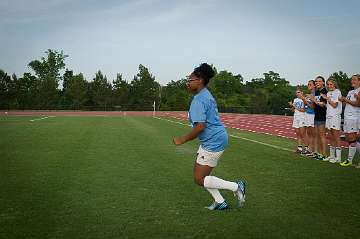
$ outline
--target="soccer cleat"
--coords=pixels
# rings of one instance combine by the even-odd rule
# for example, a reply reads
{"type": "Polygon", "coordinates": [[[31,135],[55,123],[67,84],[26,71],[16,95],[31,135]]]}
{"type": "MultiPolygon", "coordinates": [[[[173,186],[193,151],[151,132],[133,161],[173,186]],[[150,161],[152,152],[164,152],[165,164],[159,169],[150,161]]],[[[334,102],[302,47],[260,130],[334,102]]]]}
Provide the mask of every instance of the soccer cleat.
{"type": "Polygon", "coordinates": [[[346,167],[347,166],[351,166],[352,164],[353,163],[348,160],[343,161],[345,162],[340,163],[340,165],[346,167]]]}
{"type": "Polygon", "coordinates": [[[226,202],[225,200],[224,202],[220,203],[215,202],[211,205],[207,207],[206,208],[210,210],[224,210],[229,209],[229,207],[227,203],[226,202]]]}
{"type": "Polygon", "coordinates": [[[238,185],[238,189],[234,192],[234,196],[237,197],[238,202],[237,203],[237,207],[239,208],[243,206],[245,202],[246,192],[246,183],[243,181],[241,180],[237,182],[238,185]]]}
{"type": "Polygon", "coordinates": [[[310,152],[307,156],[311,158],[316,158],[317,154],[314,152],[310,152]]]}
{"type": "Polygon", "coordinates": [[[300,154],[303,156],[306,156],[311,153],[311,152],[307,150],[303,150],[300,154]]]}
{"type": "Polygon", "coordinates": [[[328,161],[331,163],[337,163],[339,161],[337,159],[333,158],[332,158],[328,161]]]}
{"type": "Polygon", "coordinates": [[[324,161],[325,157],[324,155],[320,154],[318,154],[318,157],[316,159],[320,161],[324,161]]]}
{"type": "Polygon", "coordinates": [[[315,152],[314,151],[312,158],[317,159],[319,156],[319,154],[315,152]]]}
{"type": "Polygon", "coordinates": [[[315,157],[316,160],[321,161],[325,159],[326,158],[322,155],[320,154],[316,154],[318,155],[315,157]]]}

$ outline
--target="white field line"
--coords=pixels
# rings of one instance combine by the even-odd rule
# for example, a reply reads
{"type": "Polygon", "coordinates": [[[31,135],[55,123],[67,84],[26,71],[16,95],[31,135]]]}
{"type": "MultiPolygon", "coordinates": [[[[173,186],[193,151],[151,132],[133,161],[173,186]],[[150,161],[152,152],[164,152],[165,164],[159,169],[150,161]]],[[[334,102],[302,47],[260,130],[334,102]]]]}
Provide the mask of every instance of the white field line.
{"type": "Polygon", "coordinates": [[[32,122],[42,120],[49,118],[56,117],[54,116],[45,116],[45,117],[33,119],[29,121],[32,122]]]}
{"type": "MultiPolygon", "coordinates": [[[[273,148],[289,152],[294,152],[294,150],[293,150],[270,144],[255,140],[239,136],[231,134],[229,134],[229,136],[235,138],[251,142],[259,144],[273,148]]],[[[191,125],[180,122],[167,119],[158,117],[153,117],[157,119],[166,121],[182,125],[188,126],[190,127],[191,125]]]]}

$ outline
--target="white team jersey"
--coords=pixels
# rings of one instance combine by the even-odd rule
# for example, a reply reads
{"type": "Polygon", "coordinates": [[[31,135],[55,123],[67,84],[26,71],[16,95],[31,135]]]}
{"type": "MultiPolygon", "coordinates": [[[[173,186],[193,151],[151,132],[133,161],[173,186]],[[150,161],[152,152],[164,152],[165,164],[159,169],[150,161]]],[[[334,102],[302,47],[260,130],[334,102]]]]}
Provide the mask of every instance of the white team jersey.
{"type": "MultiPolygon", "coordinates": [[[[347,119],[357,119],[360,114],[360,108],[355,106],[349,105],[351,104],[346,104],[344,114],[344,118],[347,119]]],[[[349,91],[346,98],[351,101],[355,101],[356,99],[355,94],[358,94],[360,90],[360,88],[359,88],[349,91]]]]}
{"type": "Polygon", "coordinates": [[[339,99],[342,95],[340,91],[341,90],[336,89],[332,91],[328,91],[327,96],[332,102],[337,102],[337,107],[333,108],[335,107],[331,106],[329,102],[327,102],[327,107],[326,116],[329,117],[335,116],[337,115],[341,115],[342,109],[342,104],[339,100],[339,99]]]}
{"type": "Polygon", "coordinates": [[[306,113],[299,111],[302,110],[303,110],[305,106],[304,101],[299,98],[295,98],[293,102],[293,105],[295,109],[294,116],[304,115],[306,113]]]}

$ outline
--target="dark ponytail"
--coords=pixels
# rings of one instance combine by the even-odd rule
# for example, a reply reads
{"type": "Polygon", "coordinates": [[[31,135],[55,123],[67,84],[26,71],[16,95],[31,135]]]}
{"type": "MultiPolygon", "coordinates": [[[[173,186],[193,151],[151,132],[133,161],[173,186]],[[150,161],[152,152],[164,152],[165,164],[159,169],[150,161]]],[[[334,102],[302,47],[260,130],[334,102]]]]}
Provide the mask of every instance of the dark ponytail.
{"type": "Polygon", "coordinates": [[[214,69],[208,64],[206,63],[202,63],[201,65],[195,68],[192,74],[199,78],[203,79],[204,81],[205,86],[207,85],[212,77],[214,77],[215,73],[214,69]]]}

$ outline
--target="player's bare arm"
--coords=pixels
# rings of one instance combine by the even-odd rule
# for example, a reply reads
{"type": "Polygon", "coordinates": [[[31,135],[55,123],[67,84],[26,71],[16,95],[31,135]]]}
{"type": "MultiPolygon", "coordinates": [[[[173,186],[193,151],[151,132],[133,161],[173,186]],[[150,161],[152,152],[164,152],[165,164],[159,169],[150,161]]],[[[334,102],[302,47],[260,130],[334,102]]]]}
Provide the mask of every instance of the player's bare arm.
{"type": "Polygon", "coordinates": [[[313,109],[314,109],[316,104],[315,103],[315,96],[311,94],[306,94],[306,98],[307,97],[312,100],[310,102],[308,101],[304,101],[304,103],[313,109]]]}
{"type": "Polygon", "coordinates": [[[321,94],[322,97],[326,100],[327,100],[328,103],[334,108],[336,108],[338,104],[338,102],[335,102],[331,100],[331,98],[324,94],[321,94]]]}
{"type": "Polygon", "coordinates": [[[356,107],[360,106],[360,99],[359,95],[356,94],[356,96],[355,94],[356,100],[354,101],[351,100],[346,98],[347,97],[340,97],[339,100],[340,101],[345,104],[349,104],[356,107]]]}
{"type": "Polygon", "coordinates": [[[187,134],[179,137],[175,137],[173,140],[173,143],[176,145],[180,145],[192,140],[196,138],[205,128],[205,123],[202,122],[196,123],[195,128],[194,126],[190,133],[187,134]]]}

